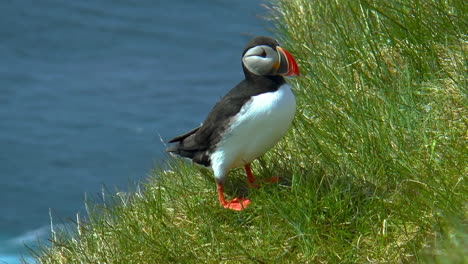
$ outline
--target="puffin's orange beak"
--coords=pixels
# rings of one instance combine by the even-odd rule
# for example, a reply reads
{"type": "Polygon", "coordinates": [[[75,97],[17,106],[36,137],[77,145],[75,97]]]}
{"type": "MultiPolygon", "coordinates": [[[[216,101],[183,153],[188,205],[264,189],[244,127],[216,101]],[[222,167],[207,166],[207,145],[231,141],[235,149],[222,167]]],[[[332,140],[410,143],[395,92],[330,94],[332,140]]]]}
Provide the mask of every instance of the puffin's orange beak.
{"type": "Polygon", "coordinates": [[[299,76],[300,74],[299,68],[294,58],[288,51],[284,49],[279,46],[276,47],[279,57],[279,63],[277,71],[277,75],[278,74],[285,76],[299,76]]]}

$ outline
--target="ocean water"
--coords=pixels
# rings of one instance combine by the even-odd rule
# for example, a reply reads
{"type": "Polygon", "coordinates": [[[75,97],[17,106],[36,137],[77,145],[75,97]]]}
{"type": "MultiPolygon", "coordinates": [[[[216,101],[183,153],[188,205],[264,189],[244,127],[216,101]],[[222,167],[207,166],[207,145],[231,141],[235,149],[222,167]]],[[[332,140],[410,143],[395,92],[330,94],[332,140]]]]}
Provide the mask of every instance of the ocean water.
{"type": "Polygon", "coordinates": [[[50,0],[0,1],[0,250],[0,263],[19,264],[19,257],[25,252],[25,245],[33,247],[40,241],[46,242],[50,231],[50,213],[57,224],[84,212],[84,196],[99,197],[102,189],[127,191],[139,181],[143,181],[151,169],[165,159],[163,140],[167,140],[200,124],[214,103],[242,78],[240,57],[245,44],[255,35],[267,35],[268,23],[260,17],[267,13],[261,1],[243,0],[156,1],[88,0],[72,1],[50,0]]]}

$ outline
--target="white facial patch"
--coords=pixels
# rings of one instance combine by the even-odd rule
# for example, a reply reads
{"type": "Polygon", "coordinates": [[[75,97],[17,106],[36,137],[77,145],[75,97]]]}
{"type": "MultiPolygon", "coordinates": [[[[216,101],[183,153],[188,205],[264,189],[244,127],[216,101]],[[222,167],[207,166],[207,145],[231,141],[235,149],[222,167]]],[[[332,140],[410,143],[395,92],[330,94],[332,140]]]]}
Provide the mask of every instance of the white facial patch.
{"type": "Polygon", "coordinates": [[[269,46],[265,45],[260,45],[249,49],[245,54],[242,59],[245,66],[251,73],[258,75],[266,75],[272,73],[275,63],[279,63],[279,59],[277,51],[269,46]]]}

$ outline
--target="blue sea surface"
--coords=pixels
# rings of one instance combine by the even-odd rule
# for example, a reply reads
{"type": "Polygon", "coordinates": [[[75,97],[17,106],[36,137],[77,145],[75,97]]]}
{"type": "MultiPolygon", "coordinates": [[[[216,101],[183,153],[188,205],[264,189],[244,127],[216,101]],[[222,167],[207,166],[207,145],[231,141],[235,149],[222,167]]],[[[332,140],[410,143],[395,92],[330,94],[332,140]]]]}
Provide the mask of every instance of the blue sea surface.
{"type": "Polygon", "coordinates": [[[153,167],[165,159],[163,140],[167,140],[200,124],[215,102],[243,77],[240,58],[245,44],[255,35],[267,35],[267,22],[260,17],[267,13],[261,1],[243,0],[156,1],[88,0],[72,1],[50,0],[0,1],[0,263],[19,264],[21,255],[26,253],[25,245],[34,248],[39,240],[46,244],[50,233],[51,213],[55,225],[74,218],[78,212],[84,214],[84,196],[99,197],[103,189],[127,191],[145,179],[153,167]]]}

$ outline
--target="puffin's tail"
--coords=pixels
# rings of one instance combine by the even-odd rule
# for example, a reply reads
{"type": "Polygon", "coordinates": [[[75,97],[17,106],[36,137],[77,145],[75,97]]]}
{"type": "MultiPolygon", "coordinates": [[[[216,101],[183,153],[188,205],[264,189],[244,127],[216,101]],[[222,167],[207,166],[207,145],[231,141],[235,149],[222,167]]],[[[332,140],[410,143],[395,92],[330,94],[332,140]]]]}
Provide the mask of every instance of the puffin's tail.
{"type": "Polygon", "coordinates": [[[210,166],[210,162],[209,157],[206,150],[200,146],[195,142],[195,134],[199,129],[201,127],[198,127],[184,134],[171,139],[168,143],[176,143],[167,148],[166,151],[173,155],[175,155],[190,159],[194,162],[206,166],[210,166]]]}

